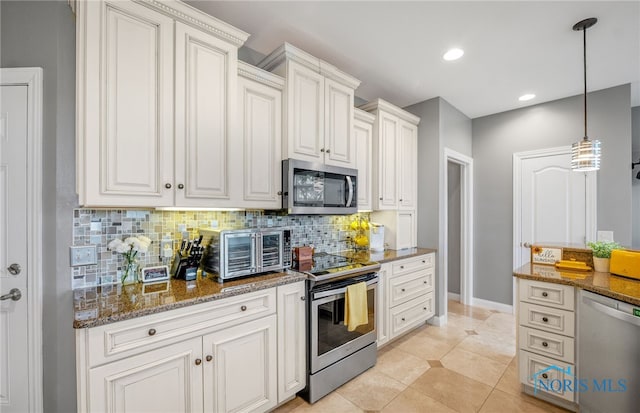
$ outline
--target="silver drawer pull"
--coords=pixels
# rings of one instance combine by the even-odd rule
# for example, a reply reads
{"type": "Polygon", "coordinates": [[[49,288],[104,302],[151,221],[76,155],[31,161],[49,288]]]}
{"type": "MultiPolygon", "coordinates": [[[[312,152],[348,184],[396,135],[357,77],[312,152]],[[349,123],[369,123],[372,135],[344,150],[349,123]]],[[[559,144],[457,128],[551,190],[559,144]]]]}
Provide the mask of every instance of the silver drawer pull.
{"type": "Polygon", "coordinates": [[[423,307],[423,311],[424,309],[426,312],[427,308],[428,307],[423,307]]]}
{"type": "Polygon", "coordinates": [[[542,344],[543,347],[548,347],[548,343],[545,341],[543,341],[542,344]]]}
{"type": "Polygon", "coordinates": [[[422,260],[422,263],[425,264],[426,262],[426,260],[422,260]]]}
{"type": "Polygon", "coordinates": [[[247,306],[246,305],[242,305],[241,307],[241,311],[245,311],[247,310],[247,306]]]}
{"type": "Polygon", "coordinates": [[[404,266],[402,265],[401,264],[400,269],[404,269],[404,266]]]}
{"type": "Polygon", "coordinates": [[[423,281],[424,284],[427,284],[427,281],[423,281]]]}
{"type": "Polygon", "coordinates": [[[548,374],[547,373],[543,373],[542,376],[545,380],[546,379],[548,378],[548,374]]]}
{"type": "Polygon", "coordinates": [[[202,360],[199,358],[198,358],[195,360],[195,364],[199,366],[200,364],[201,366],[202,360]]]}
{"type": "Polygon", "coordinates": [[[546,317],[544,317],[543,316],[542,321],[546,323],[547,321],[548,323],[548,318],[546,317]]]}
{"type": "Polygon", "coordinates": [[[151,336],[152,336],[156,334],[156,329],[152,328],[150,330],[149,328],[148,335],[151,336]]]}
{"type": "Polygon", "coordinates": [[[206,357],[206,361],[210,362],[211,360],[212,362],[213,357],[211,355],[207,355],[206,357]]]}
{"type": "Polygon", "coordinates": [[[405,320],[404,316],[401,320],[402,321],[404,322],[405,320]]]}
{"type": "Polygon", "coordinates": [[[403,288],[402,287],[401,292],[405,292],[405,288],[403,288]]]}
{"type": "Polygon", "coordinates": [[[548,297],[548,293],[546,292],[542,292],[542,296],[544,297],[548,297]]]}

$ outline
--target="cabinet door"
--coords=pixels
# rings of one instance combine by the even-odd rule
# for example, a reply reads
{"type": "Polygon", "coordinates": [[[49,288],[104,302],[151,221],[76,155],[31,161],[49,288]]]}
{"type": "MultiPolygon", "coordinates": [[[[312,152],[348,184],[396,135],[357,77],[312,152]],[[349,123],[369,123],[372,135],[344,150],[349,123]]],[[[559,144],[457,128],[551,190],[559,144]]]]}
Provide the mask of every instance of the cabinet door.
{"type": "Polygon", "coordinates": [[[355,142],[353,136],[354,102],[354,90],[330,79],[325,79],[325,120],[324,152],[325,150],[324,162],[327,164],[346,167],[355,167],[355,142]]]}
{"type": "Polygon", "coordinates": [[[356,147],[355,152],[356,164],[355,166],[358,170],[358,210],[371,210],[372,208],[372,155],[372,137],[373,125],[356,119],[354,122],[354,128],[353,139],[356,147]]]}
{"type": "Polygon", "coordinates": [[[167,16],[131,1],[93,1],[84,3],[82,24],[78,29],[84,48],[78,52],[79,67],[78,118],[79,183],[80,202],[85,205],[106,206],[168,206],[173,204],[173,76],[173,21],[167,16]]]}
{"type": "Polygon", "coordinates": [[[189,26],[176,22],[176,136],[175,143],[176,165],[176,206],[231,206],[232,191],[239,188],[241,184],[241,172],[240,163],[241,143],[232,139],[234,128],[236,108],[237,48],[211,35],[189,26]]]}
{"type": "Polygon", "coordinates": [[[397,171],[398,169],[397,162],[399,158],[397,153],[398,149],[398,135],[399,121],[397,117],[380,111],[378,117],[378,174],[379,172],[377,193],[378,192],[377,209],[381,210],[390,209],[397,209],[398,203],[397,171]]]}
{"type": "Polygon", "coordinates": [[[203,410],[202,379],[202,338],[195,338],[190,340],[176,344],[94,368],[89,371],[89,394],[87,411],[121,413],[156,412],[194,412],[203,410]]]}
{"type": "Polygon", "coordinates": [[[391,264],[387,263],[382,265],[378,273],[379,279],[377,290],[377,296],[376,298],[378,305],[376,310],[377,346],[380,347],[388,342],[389,338],[389,328],[388,324],[390,311],[389,302],[387,298],[387,291],[389,283],[389,278],[391,275],[391,264]]]}
{"type": "Polygon", "coordinates": [[[293,397],[296,393],[304,388],[306,383],[306,316],[305,283],[301,282],[278,287],[277,295],[278,315],[278,402],[282,402],[287,399],[293,397]]]}
{"type": "Polygon", "coordinates": [[[282,132],[282,91],[246,78],[238,77],[238,98],[241,123],[243,154],[243,197],[237,207],[247,207],[271,209],[281,209],[281,198],[278,192],[281,188],[282,132]]]}
{"type": "Polygon", "coordinates": [[[209,412],[236,412],[265,411],[277,406],[277,361],[276,314],[216,332],[203,337],[204,359],[204,411],[209,412]]]}
{"type": "Polygon", "coordinates": [[[324,146],[324,77],[317,73],[293,61],[288,61],[287,80],[287,117],[286,136],[288,157],[315,162],[324,162],[324,153],[320,151],[324,146]]]}
{"type": "Polygon", "coordinates": [[[415,211],[401,211],[398,211],[397,222],[397,249],[411,248],[417,246],[417,224],[416,222],[415,211]]]}
{"type": "Polygon", "coordinates": [[[399,179],[398,183],[399,191],[399,195],[398,204],[400,209],[416,209],[417,185],[417,127],[407,122],[401,120],[399,126],[399,148],[398,152],[399,158],[398,166],[399,172],[399,179]]]}

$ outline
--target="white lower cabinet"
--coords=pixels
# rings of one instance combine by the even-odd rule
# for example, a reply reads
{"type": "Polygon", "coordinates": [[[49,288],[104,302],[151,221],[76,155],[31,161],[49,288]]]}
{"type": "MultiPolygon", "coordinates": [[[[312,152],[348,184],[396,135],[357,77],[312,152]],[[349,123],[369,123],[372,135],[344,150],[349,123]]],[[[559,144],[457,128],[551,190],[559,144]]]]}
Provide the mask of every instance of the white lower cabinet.
{"type": "Polygon", "coordinates": [[[571,384],[576,377],[575,338],[575,287],[532,280],[518,279],[518,346],[518,362],[520,383],[524,386],[525,391],[566,408],[575,410],[576,394],[566,383],[571,384]]]}
{"type": "Polygon", "coordinates": [[[144,412],[180,412],[203,411],[202,388],[203,377],[201,368],[195,362],[202,359],[202,339],[195,338],[91,369],[89,375],[90,384],[86,408],[78,405],[78,411],[131,413],[144,412]]]}
{"type": "Polygon", "coordinates": [[[380,316],[378,336],[378,347],[421,325],[435,314],[434,305],[435,295],[434,290],[435,264],[435,253],[430,253],[423,255],[399,260],[384,264],[379,272],[381,289],[383,297],[379,300],[380,316]]]}
{"type": "Polygon", "coordinates": [[[305,318],[304,281],[277,287],[92,328],[76,330],[78,412],[261,412],[268,411],[291,398],[306,385],[305,318]]]}
{"type": "Polygon", "coordinates": [[[276,315],[267,317],[207,335],[203,337],[204,358],[204,412],[238,412],[265,411],[277,406],[277,352],[276,315]]]}
{"type": "Polygon", "coordinates": [[[379,347],[389,342],[388,325],[387,321],[389,317],[389,308],[387,300],[387,295],[386,291],[388,279],[392,271],[392,267],[390,263],[381,264],[381,267],[378,273],[379,276],[379,280],[377,288],[377,296],[376,298],[378,305],[376,312],[377,318],[376,329],[377,327],[377,345],[379,347]]]}

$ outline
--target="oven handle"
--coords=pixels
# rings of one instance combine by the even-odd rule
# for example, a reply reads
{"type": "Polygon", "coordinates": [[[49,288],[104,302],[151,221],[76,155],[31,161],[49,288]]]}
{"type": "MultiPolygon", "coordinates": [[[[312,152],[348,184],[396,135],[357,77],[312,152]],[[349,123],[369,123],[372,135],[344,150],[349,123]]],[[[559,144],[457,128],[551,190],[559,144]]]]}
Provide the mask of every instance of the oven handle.
{"type": "MultiPolygon", "coordinates": [[[[323,298],[335,295],[343,294],[347,292],[346,291],[347,287],[337,289],[319,292],[317,293],[313,293],[312,298],[313,301],[323,298]]],[[[377,277],[375,278],[370,280],[366,282],[367,287],[378,283],[378,279],[377,277]]]]}

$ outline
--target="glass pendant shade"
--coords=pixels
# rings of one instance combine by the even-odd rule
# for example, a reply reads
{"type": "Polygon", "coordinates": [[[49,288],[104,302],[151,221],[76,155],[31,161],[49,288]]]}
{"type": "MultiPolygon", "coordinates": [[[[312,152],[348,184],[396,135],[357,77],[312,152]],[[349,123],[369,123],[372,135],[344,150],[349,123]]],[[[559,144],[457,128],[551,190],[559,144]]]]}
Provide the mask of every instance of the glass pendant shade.
{"type": "Polygon", "coordinates": [[[572,153],[571,166],[572,170],[580,172],[595,171],[600,170],[601,144],[599,140],[589,140],[587,137],[582,140],[572,144],[572,148],[571,155],[572,153]]]}

